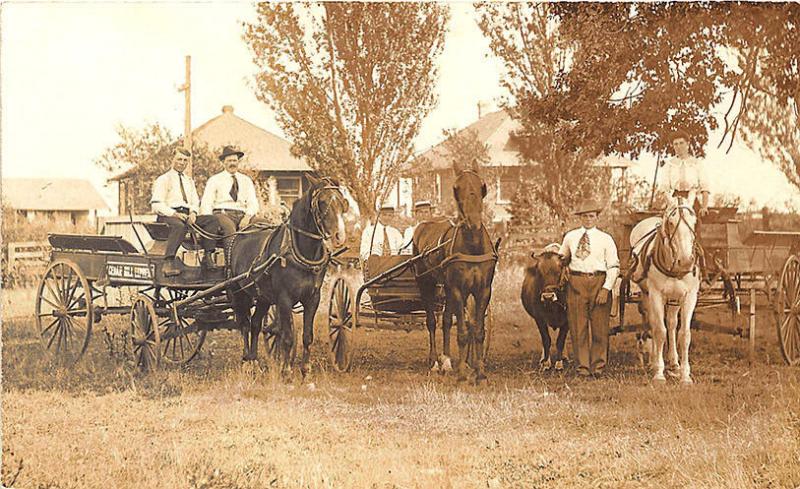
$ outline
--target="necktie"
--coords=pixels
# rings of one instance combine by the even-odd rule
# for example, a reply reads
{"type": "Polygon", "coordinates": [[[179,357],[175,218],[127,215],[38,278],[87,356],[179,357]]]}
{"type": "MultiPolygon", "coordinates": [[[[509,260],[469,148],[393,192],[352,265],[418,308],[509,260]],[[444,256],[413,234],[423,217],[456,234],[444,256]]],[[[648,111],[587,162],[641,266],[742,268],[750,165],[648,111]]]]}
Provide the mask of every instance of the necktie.
{"type": "Polygon", "coordinates": [[[590,254],[590,242],[588,232],[588,228],[582,236],[579,241],[575,254],[577,258],[582,259],[587,258],[590,254]]]}
{"type": "Polygon", "coordinates": [[[385,225],[383,228],[383,239],[382,252],[382,256],[387,256],[391,255],[391,250],[389,245],[389,241],[387,231],[385,225]]]}
{"type": "Polygon", "coordinates": [[[183,174],[181,173],[183,172],[177,172],[179,177],[179,184],[182,198],[184,203],[188,204],[187,194],[186,193],[182,179],[183,174]]]}
{"type": "Polygon", "coordinates": [[[233,180],[231,188],[229,193],[233,201],[238,201],[238,194],[239,188],[238,181],[235,175],[236,174],[232,175],[233,180]]]}

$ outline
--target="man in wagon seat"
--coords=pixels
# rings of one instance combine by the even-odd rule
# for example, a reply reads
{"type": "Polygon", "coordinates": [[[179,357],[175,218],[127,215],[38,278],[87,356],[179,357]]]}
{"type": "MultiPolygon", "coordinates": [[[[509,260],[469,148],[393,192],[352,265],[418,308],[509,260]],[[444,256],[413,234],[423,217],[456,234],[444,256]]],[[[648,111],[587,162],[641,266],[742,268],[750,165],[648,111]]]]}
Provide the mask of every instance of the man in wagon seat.
{"type": "Polygon", "coordinates": [[[432,203],[428,200],[423,200],[415,202],[414,206],[414,224],[406,228],[403,234],[403,244],[399,254],[408,255],[413,254],[413,236],[416,229],[421,222],[429,221],[432,220],[433,214],[433,208],[432,203]]]}
{"type": "Polygon", "coordinates": [[[577,371],[580,376],[601,375],[606,365],[609,339],[609,321],[611,309],[611,291],[619,272],[619,262],[616,244],[611,236],[596,227],[596,221],[603,207],[591,199],[582,203],[574,213],[580,217],[582,226],[565,234],[559,253],[567,264],[568,271],[567,306],[568,321],[577,371]]]}
{"type": "MultiPolygon", "coordinates": [[[[209,178],[204,191],[200,207],[203,214],[213,214],[217,218],[222,234],[226,236],[231,236],[238,230],[246,228],[250,223],[255,222],[254,218],[259,211],[259,203],[254,182],[250,177],[238,171],[240,160],[244,156],[243,152],[231,146],[225,146],[219,157],[223,170],[209,178]]],[[[227,238],[228,243],[233,238],[227,238]]]]}
{"type": "MultiPolygon", "coordinates": [[[[198,216],[199,204],[198,194],[193,179],[183,173],[187,166],[192,153],[188,150],[178,147],[174,152],[171,169],[157,178],[154,182],[151,201],[151,208],[157,215],[157,222],[168,224],[169,229],[162,273],[168,277],[181,275],[181,265],[176,258],[176,254],[186,234],[188,226],[193,223],[207,231],[214,234],[218,233],[219,226],[216,219],[209,215],[198,216]]],[[[215,248],[215,240],[201,239],[201,243],[205,252],[203,266],[213,268],[212,255],[215,248]]]]}
{"type": "Polygon", "coordinates": [[[391,205],[383,205],[380,210],[374,224],[367,225],[362,232],[360,250],[360,256],[362,261],[366,261],[371,256],[386,256],[399,254],[401,248],[403,244],[403,237],[399,230],[393,226],[395,208],[391,205]]]}

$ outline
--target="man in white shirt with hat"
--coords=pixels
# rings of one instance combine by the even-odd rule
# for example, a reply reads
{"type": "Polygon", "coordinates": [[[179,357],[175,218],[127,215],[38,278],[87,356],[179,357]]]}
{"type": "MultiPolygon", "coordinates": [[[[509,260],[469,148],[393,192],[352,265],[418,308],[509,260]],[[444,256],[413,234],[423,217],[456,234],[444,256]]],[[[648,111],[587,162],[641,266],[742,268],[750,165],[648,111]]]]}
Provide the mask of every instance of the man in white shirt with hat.
{"type": "Polygon", "coordinates": [[[225,146],[219,158],[224,170],[210,177],[206,185],[200,207],[203,214],[213,214],[218,220],[222,234],[229,237],[238,230],[246,228],[260,209],[254,182],[250,177],[238,171],[240,159],[244,156],[243,152],[231,146],[225,146]]]}
{"type": "MultiPolygon", "coordinates": [[[[183,173],[187,166],[192,153],[186,149],[178,147],[174,153],[171,169],[157,178],[153,185],[151,204],[151,208],[157,215],[156,221],[167,224],[169,229],[162,273],[167,277],[180,275],[181,267],[176,258],[176,254],[185,236],[189,225],[194,224],[212,233],[217,233],[219,226],[217,221],[212,215],[198,215],[199,199],[193,179],[183,173]]],[[[205,253],[203,265],[209,268],[214,268],[212,257],[216,244],[214,240],[206,239],[200,239],[205,253]]]]}
{"type": "Polygon", "coordinates": [[[371,255],[384,256],[399,254],[400,249],[403,244],[403,237],[399,230],[392,226],[392,220],[394,216],[394,207],[390,205],[383,205],[381,209],[374,225],[368,225],[362,232],[360,251],[360,257],[365,262],[371,255]]]}
{"type": "Polygon", "coordinates": [[[606,365],[609,339],[609,321],[611,309],[611,291],[619,272],[619,262],[616,244],[611,236],[596,227],[596,221],[603,207],[595,201],[589,200],[583,202],[574,213],[580,217],[582,226],[566,233],[559,252],[568,264],[567,311],[577,373],[582,376],[601,375],[606,365]]]}
{"type": "Polygon", "coordinates": [[[430,201],[426,200],[422,200],[415,203],[414,208],[414,216],[415,222],[413,225],[406,228],[403,234],[403,244],[399,254],[409,255],[413,254],[413,236],[416,229],[421,222],[432,220],[432,205],[430,201]]]}

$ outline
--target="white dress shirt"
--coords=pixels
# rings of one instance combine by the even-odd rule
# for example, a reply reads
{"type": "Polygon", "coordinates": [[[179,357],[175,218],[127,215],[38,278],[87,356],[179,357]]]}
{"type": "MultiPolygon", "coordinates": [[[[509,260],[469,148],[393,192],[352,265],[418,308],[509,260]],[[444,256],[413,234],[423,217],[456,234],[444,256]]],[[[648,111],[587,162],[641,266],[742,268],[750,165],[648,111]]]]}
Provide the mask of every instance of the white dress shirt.
{"type": "Polygon", "coordinates": [[[707,175],[703,165],[697,158],[691,157],[684,159],[675,157],[668,162],[665,167],[665,177],[664,182],[667,193],[672,202],[672,195],[675,190],[689,190],[688,201],[689,205],[693,205],[694,201],[700,192],[709,192],[709,183],[707,175]]]}
{"type": "Polygon", "coordinates": [[[619,273],[619,262],[616,244],[610,235],[594,227],[588,229],[581,227],[570,231],[565,236],[558,253],[565,257],[570,256],[569,269],[576,272],[591,273],[603,271],[607,273],[602,287],[610,291],[619,273]],[[588,232],[589,244],[589,255],[583,258],[577,257],[576,252],[580,241],[585,232],[588,232]]]}
{"type": "Polygon", "coordinates": [[[400,253],[402,255],[409,255],[413,254],[413,236],[416,228],[419,224],[415,224],[406,228],[403,234],[403,242],[401,246],[400,253]]]}
{"type": "Polygon", "coordinates": [[[205,188],[200,207],[202,214],[212,214],[214,209],[239,210],[250,216],[256,215],[259,210],[259,203],[254,183],[250,177],[238,172],[232,174],[227,171],[223,171],[210,177],[205,188]],[[238,183],[237,201],[233,200],[230,194],[234,177],[238,183]]]}
{"type": "Polygon", "coordinates": [[[366,260],[371,255],[383,256],[384,230],[388,240],[388,245],[391,255],[399,255],[399,251],[403,244],[403,236],[397,229],[391,226],[385,226],[378,221],[375,225],[368,225],[362,233],[360,252],[361,259],[366,260]]]}
{"type": "Polygon", "coordinates": [[[192,178],[179,173],[173,169],[171,169],[158,177],[154,182],[151,201],[151,207],[153,211],[159,215],[166,216],[172,216],[176,214],[175,207],[186,207],[191,211],[197,213],[199,209],[199,199],[195,184],[192,178]],[[186,195],[186,199],[184,199],[181,189],[181,181],[186,195]]]}

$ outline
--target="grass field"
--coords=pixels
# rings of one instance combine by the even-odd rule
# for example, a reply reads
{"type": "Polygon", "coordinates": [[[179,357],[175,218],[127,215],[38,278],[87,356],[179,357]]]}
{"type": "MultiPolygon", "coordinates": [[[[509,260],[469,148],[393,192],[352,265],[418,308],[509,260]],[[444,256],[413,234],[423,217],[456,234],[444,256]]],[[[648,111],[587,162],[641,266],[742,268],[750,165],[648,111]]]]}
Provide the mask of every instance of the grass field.
{"type": "Polygon", "coordinates": [[[210,332],[203,355],[185,368],[168,368],[151,375],[138,374],[123,358],[111,358],[100,334],[95,335],[86,358],[70,371],[55,367],[41,352],[30,317],[3,310],[3,483],[23,488],[148,487],[208,488],[321,487],[409,488],[414,487],[750,487],[795,488],[800,486],[800,370],[783,366],[773,330],[762,317],[755,366],[747,365],[747,340],[701,332],[694,333],[692,349],[694,387],[653,386],[635,359],[633,337],[625,334],[612,338],[610,375],[586,382],[570,374],[542,374],[531,369],[531,352],[539,348],[538,334],[518,303],[519,270],[499,274],[493,304],[496,320],[486,385],[458,384],[454,377],[426,372],[427,334],[422,331],[361,331],[357,371],[341,375],[328,370],[319,320],[312,379],[281,380],[265,362],[242,367],[239,337],[231,332],[210,332]]]}

